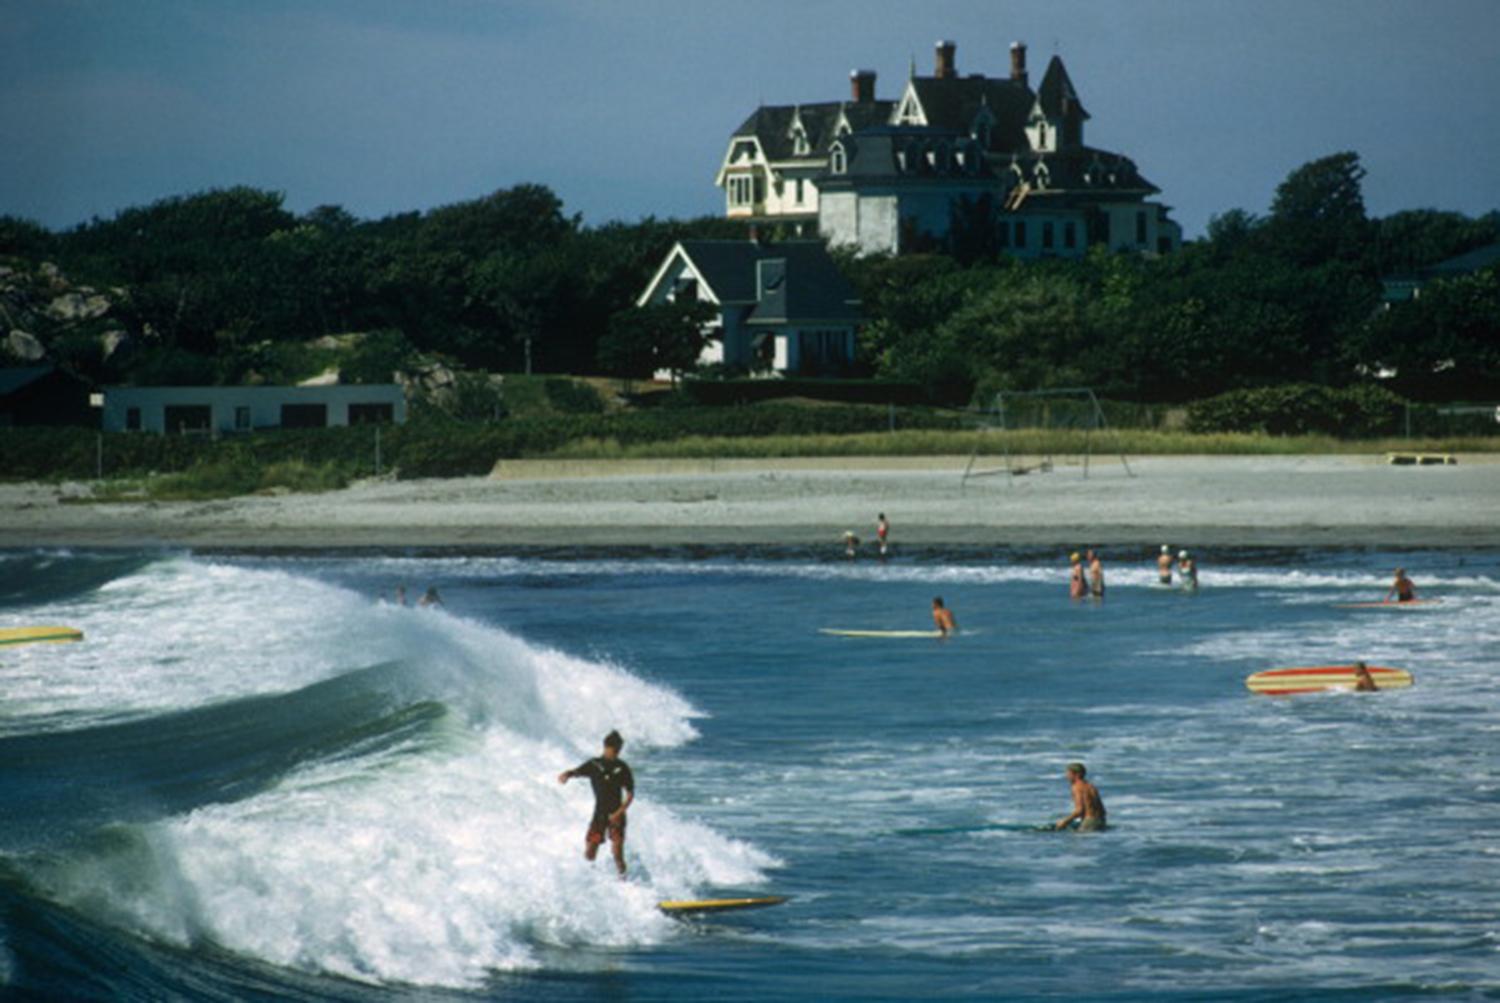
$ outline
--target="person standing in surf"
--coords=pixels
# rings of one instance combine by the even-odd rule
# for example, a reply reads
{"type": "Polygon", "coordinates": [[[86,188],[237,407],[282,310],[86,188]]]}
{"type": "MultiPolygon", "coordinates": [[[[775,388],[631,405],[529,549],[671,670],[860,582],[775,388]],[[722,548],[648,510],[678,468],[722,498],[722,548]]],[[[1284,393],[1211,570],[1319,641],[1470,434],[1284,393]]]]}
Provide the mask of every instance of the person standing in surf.
{"type": "Polygon", "coordinates": [[[1393,583],[1383,602],[1389,602],[1394,595],[1398,603],[1412,602],[1417,598],[1413,582],[1407,577],[1404,568],[1399,567],[1395,570],[1393,583]]]}
{"type": "Polygon", "coordinates": [[[1055,823],[1054,829],[1061,831],[1077,822],[1078,831],[1103,831],[1107,826],[1105,808],[1097,788],[1086,779],[1086,768],[1083,763],[1075,762],[1067,765],[1066,774],[1071,786],[1073,802],[1073,813],[1055,823]]]}
{"type": "Polygon", "coordinates": [[[940,597],[934,597],[932,604],[932,613],[935,625],[941,634],[946,637],[956,632],[956,621],[952,612],[945,607],[944,600],[940,597]]]}
{"type": "Polygon", "coordinates": [[[887,541],[890,527],[884,512],[878,514],[876,533],[878,544],[879,555],[883,557],[887,555],[887,541]]]}
{"type": "Polygon", "coordinates": [[[1160,553],[1157,559],[1158,578],[1161,585],[1171,586],[1172,580],[1174,559],[1169,544],[1162,544],[1160,553]]]}
{"type": "Polygon", "coordinates": [[[595,798],[595,808],[586,836],[585,859],[593,861],[601,844],[607,835],[611,843],[613,856],[620,878],[626,875],[626,865],[623,852],[627,820],[626,811],[633,802],[633,775],[631,769],[619,756],[624,740],[617,731],[612,730],[603,740],[602,754],[573,769],[563,771],[557,779],[561,785],[576,777],[587,777],[591,782],[595,798]]]}
{"type": "Polygon", "coordinates": [[[1189,554],[1187,550],[1179,551],[1177,564],[1182,588],[1191,591],[1198,589],[1198,575],[1196,562],[1189,554]]]}
{"type": "Polygon", "coordinates": [[[1073,552],[1070,556],[1071,569],[1070,574],[1069,589],[1070,599],[1080,599],[1088,596],[1088,589],[1081,557],[1079,553],[1073,552]]]}
{"type": "Polygon", "coordinates": [[[1089,549],[1087,553],[1089,586],[1091,595],[1102,600],[1104,596],[1104,574],[1102,568],[1102,561],[1095,550],[1089,549]]]}

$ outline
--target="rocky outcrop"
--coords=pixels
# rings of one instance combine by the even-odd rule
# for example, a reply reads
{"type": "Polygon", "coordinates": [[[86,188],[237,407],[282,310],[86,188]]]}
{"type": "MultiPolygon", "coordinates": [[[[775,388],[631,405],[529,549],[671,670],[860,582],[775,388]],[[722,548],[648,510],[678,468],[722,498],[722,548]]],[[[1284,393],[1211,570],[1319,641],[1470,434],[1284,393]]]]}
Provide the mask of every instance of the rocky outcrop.
{"type": "Polygon", "coordinates": [[[127,295],[124,289],[99,290],[88,286],[73,284],[54,262],[42,262],[34,266],[20,259],[9,258],[0,262],[0,365],[38,363],[53,357],[49,347],[64,336],[76,342],[79,337],[98,337],[100,357],[109,357],[130,339],[114,314],[127,295]]]}

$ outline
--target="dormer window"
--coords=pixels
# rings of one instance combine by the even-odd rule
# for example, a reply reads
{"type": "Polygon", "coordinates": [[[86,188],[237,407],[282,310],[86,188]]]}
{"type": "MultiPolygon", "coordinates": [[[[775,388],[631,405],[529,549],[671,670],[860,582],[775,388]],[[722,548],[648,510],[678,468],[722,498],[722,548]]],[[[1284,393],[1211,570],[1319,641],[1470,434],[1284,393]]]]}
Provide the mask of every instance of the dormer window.
{"type": "Polygon", "coordinates": [[[805,156],[810,152],[810,148],[806,133],[800,126],[794,130],[792,138],[793,142],[794,154],[800,156],[805,156]]]}
{"type": "Polygon", "coordinates": [[[847,170],[847,155],[844,146],[839,143],[835,143],[830,152],[830,171],[834,174],[844,174],[847,170]]]}
{"type": "Polygon", "coordinates": [[[1038,122],[1037,126],[1038,144],[1038,149],[1047,149],[1049,145],[1048,142],[1048,126],[1045,120],[1038,122]]]}

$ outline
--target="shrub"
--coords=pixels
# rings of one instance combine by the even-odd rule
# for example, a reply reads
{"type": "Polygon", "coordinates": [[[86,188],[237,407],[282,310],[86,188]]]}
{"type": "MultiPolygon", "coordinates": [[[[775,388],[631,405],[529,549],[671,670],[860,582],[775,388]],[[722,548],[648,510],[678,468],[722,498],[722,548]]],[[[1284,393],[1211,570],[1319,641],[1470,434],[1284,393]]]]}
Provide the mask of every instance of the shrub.
{"type": "Polygon", "coordinates": [[[604,410],[604,404],[594,387],[586,383],[560,377],[546,379],[544,386],[547,400],[554,410],[566,414],[601,414],[604,410]]]}
{"type": "Polygon", "coordinates": [[[1323,434],[1347,438],[1365,438],[1397,432],[1405,404],[1405,400],[1383,388],[1367,384],[1338,389],[1305,384],[1293,384],[1284,386],[1238,390],[1190,404],[1187,413],[1187,430],[1197,433],[1241,432],[1280,435],[1323,434]]]}

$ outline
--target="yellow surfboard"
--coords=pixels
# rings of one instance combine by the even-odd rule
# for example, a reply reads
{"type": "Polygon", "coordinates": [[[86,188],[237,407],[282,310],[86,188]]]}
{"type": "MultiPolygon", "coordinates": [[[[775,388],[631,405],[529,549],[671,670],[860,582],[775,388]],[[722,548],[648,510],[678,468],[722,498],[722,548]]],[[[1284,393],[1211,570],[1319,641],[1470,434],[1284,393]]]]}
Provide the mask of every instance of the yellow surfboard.
{"type": "MultiPolygon", "coordinates": [[[[1352,665],[1297,667],[1269,670],[1255,673],[1246,678],[1245,684],[1251,691],[1267,695],[1291,695],[1335,689],[1353,690],[1355,683],[1355,671],[1352,665]]],[[[1412,686],[1415,678],[1407,670],[1385,667],[1367,666],[1378,690],[1406,688],[1412,686]]]]}
{"type": "Polygon", "coordinates": [[[83,640],[83,634],[79,629],[63,626],[31,626],[33,627],[0,628],[0,646],[44,642],[74,642],[83,640]]]}
{"type": "Polygon", "coordinates": [[[748,897],[694,900],[667,900],[659,903],[658,908],[666,914],[676,916],[734,911],[762,908],[783,904],[788,900],[789,896],[762,896],[760,897],[748,897]]]}

